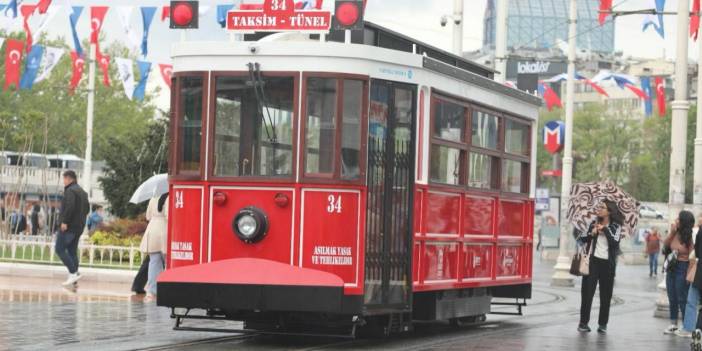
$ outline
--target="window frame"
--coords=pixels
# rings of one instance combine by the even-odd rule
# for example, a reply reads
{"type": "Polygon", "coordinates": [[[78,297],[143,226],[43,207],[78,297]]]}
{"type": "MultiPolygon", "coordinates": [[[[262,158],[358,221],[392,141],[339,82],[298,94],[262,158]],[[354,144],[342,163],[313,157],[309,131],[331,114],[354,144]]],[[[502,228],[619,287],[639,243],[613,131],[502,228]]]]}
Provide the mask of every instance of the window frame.
{"type": "Polygon", "coordinates": [[[454,189],[463,189],[473,192],[509,198],[528,198],[531,179],[532,155],[534,151],[532,145],[532,137],[533,121],[515,114],[485,106],[433,88],[431,94],[429,152],[428,156],[429,162],[429,172],[428,183],[432,186],[449,190],[454,189]],[[445,101],[461,105],[467,108],[466,124],[464,142],[456,142],[443,139],[435,136],[436,100],[445,101]],[[431,154],[432,144],[461,149],[460,185],[456,185],[437,182],[431,179],[431,154]],[[491,114],[498,118],[498,137],[496,150],[472,145],[473,115],[475,111],[491,114]],[[497,158],[496,172],[492,175],[491,186],[496,186],[495,188],[487,189],[468,186],[470,159],[470,153],[489,156],[497,158]],[[526,144],[526,155],[513,154],[506,151],[506,120],[522,124],[527,127],[526,144]],[[522,168],[521,191],[519,193],[502,190],[502,177],[504,160],[517,161],[527,166],[522,168]]]}
{"type": "Polygon", "coordinates": [[[298,171],[300,182],[310,183],[341,184],[366,184],[368,130],[370,91],[370,77],[365,75],[323,72],[302,72],[301,85],[300,123],[299,142],[300,161],[298,171]],[[308,78],[336,79],[336,111],[335,122],[337,127],[334,134],[333,173],[306,173],[307,151],[307,124],[308,120],[307,107],[308,98],[307,94],[308,78]],[[360,138],[359,175],[357,179],[344,179],[341,175],[341,153],[343,125],[344,80],[354,80],[362,82],[363,86],[360,126],[360,138]]]}
{"type": "Polygon", "coordinates": [[[213,71],[211,77],[209,84],[209,88],[212,93],[209,96],[209,103],[211,107],[209,110],[208,119],[210,126],[208,133],[208,151],[209,157],[207,170],[209,179],[228,182],[257,182],[280,183],[288,183],[295,180],[297,176],[298,147],[298,123],[300,107],[300,72],[296,71],[269,71],[261,72],[264,77],[272,77],[293,78],[293,113],[292,120],[293,124],[292,147],[292,171],[290,175],[282,176],[217,176],[214,174],[215,166],[214,158],[215,154],[216,122],[216,86],[217,78],[238,77],[248,77],[248,71],[213,71]]]}
{"type": "Polygon", "coordinates": [[[170,177],[175,180],[181,180],[185,181],[194,180],[202,180],[206,174],[205,166],[207,153],[207,143],[208,107],[208,102],[207,97],[209,93],[210,84],[209,79],[209,72],[205,71],[188,71],[186,72],[177,72],[173,74],[172,96],[171,99],[171,129],[169,132],[171,139],[171,172],[170,177]],[[181,118],[181,104],[182,98],[180,94],[183,78],[200,77],[202,80],[202,100],[201,123],[200,152],[200,164],[199,171],[185,171],[181,170],[182,162],[182,151],[183,139],[180,134],[181,118]]]}

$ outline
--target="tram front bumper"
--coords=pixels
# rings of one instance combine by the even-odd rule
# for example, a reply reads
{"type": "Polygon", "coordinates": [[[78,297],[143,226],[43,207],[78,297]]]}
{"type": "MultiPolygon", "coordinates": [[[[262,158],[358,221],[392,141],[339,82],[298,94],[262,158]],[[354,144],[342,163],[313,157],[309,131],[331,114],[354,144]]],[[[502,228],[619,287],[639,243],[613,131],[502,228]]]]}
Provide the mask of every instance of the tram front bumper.
{"type": "Polygon", "coordinates": [[[269,260],[250,258],[238,258],[170,269],[162,273],[158,279],[157,305],[164,307],[198,309],[221,309],[227,311],[275,311],[336,313],[343,314],[353,312],[359,307],[356,298],[350,299],[344,295],[344,284],[342,279],[336,275],[312,269],[297,267],[269,260]]]}

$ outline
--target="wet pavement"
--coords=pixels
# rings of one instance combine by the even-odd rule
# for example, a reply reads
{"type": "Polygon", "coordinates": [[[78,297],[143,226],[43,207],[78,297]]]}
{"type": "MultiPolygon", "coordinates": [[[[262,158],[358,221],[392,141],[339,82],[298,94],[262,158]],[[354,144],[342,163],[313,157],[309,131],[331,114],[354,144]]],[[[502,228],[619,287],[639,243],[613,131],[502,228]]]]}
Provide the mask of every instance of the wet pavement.
{"type": "MultiPolygon", "coordinates": [[[[575,331],[580,300],[579,288],[551,288],[548,284],[552,270],[552,262],[535,262],[534,297],[526,308],[524,316],[505,316],[489,315],[487,323],[477,326],[457,328],[441,323],[418,325],[413,333],[395,336],[385,339],[349,340],[263,336],[248,336],[194,332],[177,332],[172,330],[173,323],[169,310],[156,307],[154,303],[145,303],[140,296],[131,296],[128,284],[82,284],[75,293],[62,289],[56,280],[0,276],[0,350],[132,350],[136,349],[183,350],[312,350],[330,349],[351,350],[369,349],[388,350],[478,350],[522,351],[531,350],[689,350],[689,339],[663,335],[662,330],[670,323],[666,320],[653,318],[654,303],[657,297],[656,280],[647,278],[647,266],[619,266],[608,335],[600,335],[596,333],[580,334],[575,331]]],[[[239,327],[237,325],[209,322],[209,326],[239,327]]],[[[594,322],[597,318],[597,297],[592,316],[594,322]]]]}

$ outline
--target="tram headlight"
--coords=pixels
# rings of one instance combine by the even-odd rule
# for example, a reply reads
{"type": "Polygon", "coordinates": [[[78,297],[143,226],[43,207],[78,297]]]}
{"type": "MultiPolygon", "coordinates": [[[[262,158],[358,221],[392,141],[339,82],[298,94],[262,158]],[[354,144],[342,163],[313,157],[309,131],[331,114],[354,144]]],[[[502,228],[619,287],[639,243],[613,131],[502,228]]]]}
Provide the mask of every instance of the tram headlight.
{"type": "Polygon", "coordinates": [[[255,243],[261,240],[267,233],[268,225],[268,221],[267,217],[263,211],[255,207],[247,207],[242,209],[241,209],[235,217],[232,224],[233,229],[239,239],[247,243],[255,243]]]}

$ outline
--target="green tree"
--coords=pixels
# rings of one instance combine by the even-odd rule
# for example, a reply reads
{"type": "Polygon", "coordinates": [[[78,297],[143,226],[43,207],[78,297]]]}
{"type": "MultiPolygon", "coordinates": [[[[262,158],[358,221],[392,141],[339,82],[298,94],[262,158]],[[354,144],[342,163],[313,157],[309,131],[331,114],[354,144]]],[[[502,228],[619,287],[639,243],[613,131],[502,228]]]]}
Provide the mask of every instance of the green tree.
{"type": "Polygon", "coordinates": [[[126,140],[116,137],[108,138],[107,145],[116,152],[108,152],[105,159],[107,166],[105,175],[99,179],[106,198],[110,204],[110,212],[121,218],[128,217],[133,218],[145,211],[146,204],[134,205],[129,203],[129,199],[140,184],[153,175],[167,172],[168,147],[167,122],[163,120],[149,122],[146,132],[131,140],[126,140]]]}

